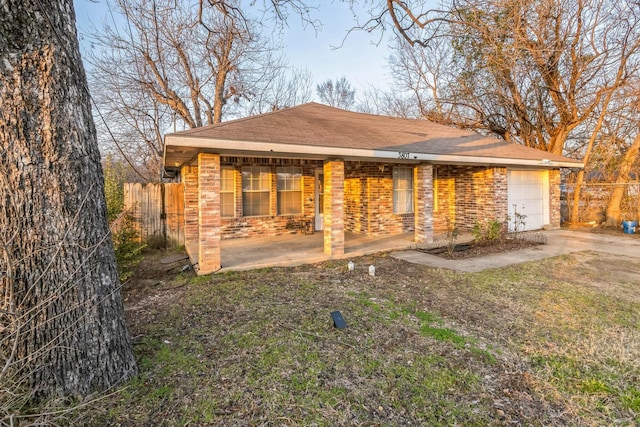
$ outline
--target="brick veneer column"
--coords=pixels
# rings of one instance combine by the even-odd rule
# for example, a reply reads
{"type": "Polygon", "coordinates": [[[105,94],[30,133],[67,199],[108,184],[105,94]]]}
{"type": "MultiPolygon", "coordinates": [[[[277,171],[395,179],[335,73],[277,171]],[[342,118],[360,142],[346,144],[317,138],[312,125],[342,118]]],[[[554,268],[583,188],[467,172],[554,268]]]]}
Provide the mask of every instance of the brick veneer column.
{"type": "MultiPolygon", "coordinates": [[[[508,175],[507,168],[500,168],[496,167],[491,169],[492,175],[492,198],[493,212],[486,212],[488,218],[503,221],[508,217],[508,175]]],[[[478,220],[482,220],[484,218],[478,218],[478,220]]]]}
{"type": "Polygon", "coordinates": [[[324,161],[324,253],[330,256],[338,256],[344,254],[344,162],[336,160],[324,161]]]}
{"type": "Polygon", "coordinates": [[[559,169],[549,170],[549,215],[550,225],[554,228],[560,228],[561,224],[561,178],[559,169]]]}
{"type": "Polygon", "coordinates": [[[414,167],[415,211],[415,230],[414,239],[416,243],[429,243],[433,242],[433,166],[429,164],[422,164],[414,167]]]}
{"type": "Polygon", "coordinates": [[[221,268],[221,245],[220,186],[221,173],[220,156],[216,154],[200,153],[198,157],[198,192],[199,214],[199,242],[198,275],[213,273],[221,268]]]}
{"type": "Polygon", "coordinates": [[[198,227],[199,210],[198,207],[198,168],[193,166],[183,166],[181,172],[181,177],[184,187],[184,206],[185,246],[189,255],[191,256],[191,250],[197,250],[199,232],[198,227]]]}

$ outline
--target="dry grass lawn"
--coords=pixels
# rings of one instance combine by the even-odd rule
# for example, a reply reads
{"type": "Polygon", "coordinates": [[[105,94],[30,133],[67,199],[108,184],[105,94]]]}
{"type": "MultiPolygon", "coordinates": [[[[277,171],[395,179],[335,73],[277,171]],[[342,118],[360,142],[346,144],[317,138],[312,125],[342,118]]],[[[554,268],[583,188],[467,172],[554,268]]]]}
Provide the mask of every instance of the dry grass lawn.
{"type": "Polygon", "coordinates": [[[356,271],[348,272],[346,262],[330,262],[293,268],[277,268],[197,277],[191,273],[167,276],[157,261],[161,254],[148,254],[135,279],[125,287],[127,313],[141,375],[114,395],[99,401],[75,421],[89,425],[152,426],[266,426],[545,425],[637,425],[640,421],[640,260],[587,252],[474,274],[461,274],[409,264],[383,254],[355,259],[356,271]],[[349,326],[343,330],[334,329],[329,315],[339,309],[349,326]],[[366,274],[369,264],[376,265],[376,277],[366,274]]]}

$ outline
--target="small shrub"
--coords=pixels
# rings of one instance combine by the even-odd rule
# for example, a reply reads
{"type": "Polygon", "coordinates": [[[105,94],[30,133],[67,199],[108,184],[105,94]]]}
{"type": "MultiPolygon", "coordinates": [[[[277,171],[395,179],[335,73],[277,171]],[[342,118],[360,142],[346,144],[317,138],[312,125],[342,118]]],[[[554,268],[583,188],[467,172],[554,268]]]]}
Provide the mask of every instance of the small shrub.
{"type": "Polygon", "coordinates": [[[447,232],[446,236],[447,248],[447,252],[450,257],[453,257],[455,249],[457,237],[458,237],[458,230],[454,223],[447,217],[447,232]]]}
{"type": "Polygon", "coordinates": [[[139,264],[142,259],[142,251],[145,245],[136,241],[136,233],[131,216],[124,212],[122,212],[115,221],[110,224],[115,255],[118,267],[118,271],[121,283],[127,280],[133,275],[133,268],[139,264]]]}
{"type": "Polygon", "coordinates": [[[517,207],[514,203],[514,211],[513,218],[508,217],[508,221],[511,222],[512,220],[512,225],[511,230],[515,238],[522,238],[522,234],[523,234],[525,230],[526,222],[527,215],[521,213],[517,211],[517,207]]]}
{"type": "Polygon", "coordinates": [[[103,164],[104,178],[104,185],[105,197],[107,205],[107,213],[109,223],[115,222],[124,209],[124,185],[126,174],[126,170],[124,166],[114,160],[113,156],[110,153],[106,158],[103,164]]]}
{"type": "Polygon", "coordinates": [[[476,242],[496,242],[500,240],[504,240],[506,237],[507,224],[504,222],[497,219],[491,219],[493,220],[476,221],[471,232],[476,242]]]}

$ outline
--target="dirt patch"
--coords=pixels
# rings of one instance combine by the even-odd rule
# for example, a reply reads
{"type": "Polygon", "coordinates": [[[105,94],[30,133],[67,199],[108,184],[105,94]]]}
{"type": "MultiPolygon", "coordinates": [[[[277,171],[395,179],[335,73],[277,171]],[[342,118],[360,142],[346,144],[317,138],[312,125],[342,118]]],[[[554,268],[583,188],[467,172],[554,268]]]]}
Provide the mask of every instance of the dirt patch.
{"type": "Polygon", "coordinates": [[[143,253],[143,258],[132,276],[123,286],[123,296],[126,311],[132,324],[139,322],[146,322],[145,316],[149,313],[148,308],[153,308],[154,311],[163,306],[179,299],[184,292],[184,283],[176,282],[176,278],[180,275],[183,270],[188,274],[193,274],[187,257],[183,252],[158,250],[159,251],[148,250],[143,253]],[[136,315],[130,315],[133,311],[136,315]]]}
{"type": "Polygon", "coordinates": [[[543,244],[544,243],[531,240],[517,239],[502,239],[494,242],[473,242],[456,244],[452,246],[442,246],[434,248],[417,248],[418,251],[448,259],[466,259],[485,256],[500,253],[528,248],[543,244]]]}

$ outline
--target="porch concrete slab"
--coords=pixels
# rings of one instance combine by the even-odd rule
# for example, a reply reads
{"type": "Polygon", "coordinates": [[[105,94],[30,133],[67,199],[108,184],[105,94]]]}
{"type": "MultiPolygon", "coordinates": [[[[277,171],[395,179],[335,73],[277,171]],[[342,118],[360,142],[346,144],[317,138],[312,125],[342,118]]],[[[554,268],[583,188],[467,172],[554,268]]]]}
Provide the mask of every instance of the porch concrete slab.
{"type": "MultiPolygon", "coordinates": [[[[333,259],[347,259],[374,253],[395,251],[410,248],[414,237],[414,233],[405,233],[397,235],[379,237],[345,233],[345,251],[344,255],[331,257],[323,253],[323,232],[317,232],[311,235],[290,235],[260,238],[222,240],[221,245],[221,254],[222,267],[221,271],[243,270],[279,266],[293,266],[321,262],[333,259]]],[[[192,261],[197,260],[197,255],[192,250],[190,253],[192,261]]]]}
{"type": "Polygon", "coordinates": [[[510,252],[468,259],[454,260],[449,260],[414,250],[410,250],[390,253],[393,257],[414,263],[431,267],[447,269],[462,272],[479,272],[487,269],[500,268],[515,264],[543,259],[570,253],[584,251],[594,251],[640,258],[640,235],[609,235],[567,230],[551,230],[540,232],[547,236],[547,244],[510,252]]]}

